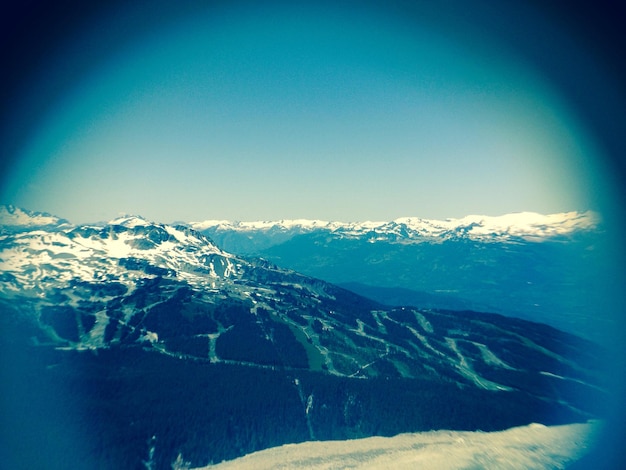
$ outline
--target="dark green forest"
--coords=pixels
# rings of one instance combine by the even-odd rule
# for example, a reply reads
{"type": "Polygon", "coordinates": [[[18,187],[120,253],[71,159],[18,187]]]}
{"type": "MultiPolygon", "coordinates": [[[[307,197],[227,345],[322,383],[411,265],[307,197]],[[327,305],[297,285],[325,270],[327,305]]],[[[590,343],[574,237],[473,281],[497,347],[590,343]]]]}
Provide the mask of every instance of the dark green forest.
{"type": "Polygon", "coordinates": [[[11,469],[34,468],[61,469],[72,467],[99,469],[143,468],[150,459],[156,469],[169,469],[178,456],[196,466],[219,462],[272,446],[309,440],[342,439],[436,429],[497,430],[531,422],[550,424],[571,422],[581,418],[575,413],[531,397],[521,392],[489,392],[470,387],[462,390],[453,383],[393,378],[353,379],[304,370],[254,367],[178,359],[138,347],[116,347],[96,351],[63,351],[45,347],[26,347],[12,343],[3,345],[3,357],[13,357],[13,366],[3,362],[2,431],[2,461],[11,469]]]}
{"type": "Polygon", "coordinates": [[[107,346],[78,348],[74,342],[80,334],[95,328],[95,313],[105,305],[97,301],[72,308],[59,305],[42,307],[37,315],[36,304],[0,302],[0,463],[11,469],[64,469],[76,467],[94,469],[169,469],[179,457],[194,466],[216,463],[274,446],[311,440],[346,439],[442,429],[495,431],[535,422],[550,425],[585,421],[589,418],[606,416],[606,395],[592,373],[600,355],[589,343],[549,327],[520,320],[474,312],[425,311],[417,315],[410,309],[398,308],[372,312],[370,302],[334,287],[334,300],[315,309],[306,304],[314,302],[289,285],[275,285],[289,309],[283,317],[249,301],[225,299],[218,303],[205,302],[187,287],[155,277],[130,294],[106,303],[108,321],[103,336],[107,346]],[[469,365],[485,379],[505,384],[510,391],[486,391],[457,372],[450,337],[469,365]],[[478,345],[484,344],[511,367],[497,367],[484,359],[478,345]],[[322,351],[333,355],[334,368],[346,371],[342,377],[325,366],[322,351]],[[294,325],[309,325],[321,349],[310,347],[312,339],[294,325]],[[159,335],[155,343],[141,339],[141,328],[159,335]],[[428,350],[409,328],[428,338],[428,350]],[[134,308],[132,317],[124,319],[124,307],[134,308]],[[396,365],[402,364],[412,375],[401,375],[396,365]],[[359,368],[377,373],[348,375],[359,368]],[[416,350],[415,358],[407,358],[402,351],[416,350]],[[560,374],[582,379],[562,381],[560,374]],[[393,346],[384,354],[380,344],[393,346]],[[359,357],[360,367],[348,356],[359,357]]]}

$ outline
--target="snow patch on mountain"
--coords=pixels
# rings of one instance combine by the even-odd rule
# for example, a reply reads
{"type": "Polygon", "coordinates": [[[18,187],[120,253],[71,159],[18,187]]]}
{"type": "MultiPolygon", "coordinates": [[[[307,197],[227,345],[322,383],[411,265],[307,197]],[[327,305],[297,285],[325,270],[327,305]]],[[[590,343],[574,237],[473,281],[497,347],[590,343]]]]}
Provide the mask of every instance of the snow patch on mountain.
{"type": "Polygon", "coordinates": [[[237,459],[204,468],[204,470],[247,470],[292,469],[305,468],[309,470],[352,469],[405,469],[440,470],[466,468],[511,469],[532,468],[563,468],[585,456],[595,444],[596,437],[602,426],[601,422],[591,421],[586,423],[555,426],[536,424],[513,428],[501,432],[438,431],[404,434],[393,437],[379,437],[342,441],[310,442],[286,445],[253,453],[237,459]]]}

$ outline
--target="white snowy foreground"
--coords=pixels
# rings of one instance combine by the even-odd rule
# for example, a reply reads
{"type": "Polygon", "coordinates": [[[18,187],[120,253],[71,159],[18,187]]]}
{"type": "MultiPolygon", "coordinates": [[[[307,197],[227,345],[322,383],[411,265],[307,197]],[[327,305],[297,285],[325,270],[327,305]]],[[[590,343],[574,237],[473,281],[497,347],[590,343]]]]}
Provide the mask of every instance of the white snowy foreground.
{"type": "Polygon", "coordinates": [[[309,469],[313,470],[364,469],[459,469],[470,468],[493,469],[560,469],[584,456],[595,445],[595,437],[601,426],[601,422],[591,421],[584,424],[576,424],[548,427],[537,423],[498,432],[480,432],[436,431],[420,433],[403,434],[393,437],[374,437],[357,440],[314,442],[287,445],[261,451],[234,460],[203,468],[213,470],[309,469]]]}

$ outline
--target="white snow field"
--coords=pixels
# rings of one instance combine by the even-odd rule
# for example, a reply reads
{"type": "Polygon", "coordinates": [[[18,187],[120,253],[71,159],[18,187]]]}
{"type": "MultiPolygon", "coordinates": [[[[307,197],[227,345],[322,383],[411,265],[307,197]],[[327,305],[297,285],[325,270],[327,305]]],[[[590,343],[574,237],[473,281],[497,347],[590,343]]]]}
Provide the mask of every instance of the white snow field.
{"type": "Polygon", "coordinates": [[[585,423],[556,426],[533,424],[497,432],[437,431],[403,434],[393,437],[378,437],[341,441],[320,441],[286,445],[253,453],[237,459],[206,467],[205,470],[230,470],[299,469],[322,470],[357,469],[363,470],[400,469],[438,470],[457,469],[561,469],[581,458],[593,448],[596,436],[602,425],[598,420],[585,423]]]}

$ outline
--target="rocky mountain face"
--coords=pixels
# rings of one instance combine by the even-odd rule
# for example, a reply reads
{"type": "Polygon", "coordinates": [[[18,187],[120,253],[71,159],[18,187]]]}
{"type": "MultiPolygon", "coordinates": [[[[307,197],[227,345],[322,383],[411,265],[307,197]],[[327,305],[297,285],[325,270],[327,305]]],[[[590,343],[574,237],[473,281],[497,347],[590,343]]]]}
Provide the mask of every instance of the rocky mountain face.
{"type": "Polygon", "coordinates": [[[339,439],[436,429],[496,430],[534,422],[549,424],[583,421],[602,415],[605,396],[602,371],[606,353],[591,342],[541,324],[491,314],[412,307],[387,307],[331,284],[258,259],[235,256],[217,247],[209,238],[188,227],[153,223],[138,217],[124,217],[101,226],[72,226],[59,219],[38,223],[34,214],[19,210],[19,222],[3,226],[0,239],[0,343],[3,360],[2,376],[7,392],[2,406],[6,424],[3,438],[15,468],[67,468],[67,455],[94,468],[171,468],[173,461],[204,465],[284,443],[321,439],[339,439]],[[41,449],[37,455],[25,451],[32,446],[41,449]]]}
{"type": "Polygon", "coordinates": [[[592,212],[546,215],[531,213],[510,214],[498,217],[472,216],[444,221],[404,218],[389,222],[370,222],[355,224],[315,221],[241,222],[209,221],[191,224],[228,251],[263,257],[279,265],[343,286],[386,305],[418,305],[423,307],[488,311],[546,323],[598,341],[609,329],[611,288],[607,286],[606,271],[610,256],[599,216],[592,212]]]}

